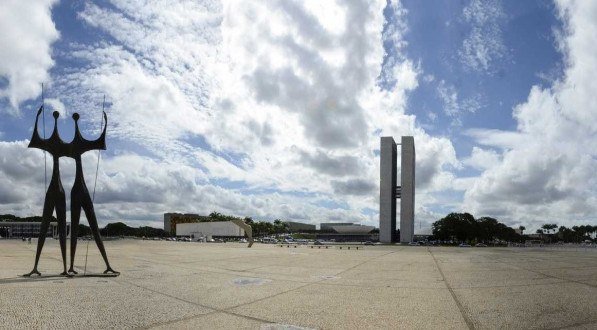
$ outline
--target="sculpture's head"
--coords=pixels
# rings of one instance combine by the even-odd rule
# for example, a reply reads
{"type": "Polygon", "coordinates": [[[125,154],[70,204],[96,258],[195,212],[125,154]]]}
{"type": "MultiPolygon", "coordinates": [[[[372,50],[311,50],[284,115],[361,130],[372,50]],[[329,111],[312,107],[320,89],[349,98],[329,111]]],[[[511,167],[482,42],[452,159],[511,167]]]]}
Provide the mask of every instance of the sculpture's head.
{"type": "Polygon", "coordinates": [[[58,111],[54,111],[53,114],[53,116],[56,120],[59,116],[59,112],[58,111]]]}
{"type": "Polygon", "coordinates": [[[76,121],[78,121],[80,117],[78,113],[75,112],[72,116],[72,118],[76,121]]]}

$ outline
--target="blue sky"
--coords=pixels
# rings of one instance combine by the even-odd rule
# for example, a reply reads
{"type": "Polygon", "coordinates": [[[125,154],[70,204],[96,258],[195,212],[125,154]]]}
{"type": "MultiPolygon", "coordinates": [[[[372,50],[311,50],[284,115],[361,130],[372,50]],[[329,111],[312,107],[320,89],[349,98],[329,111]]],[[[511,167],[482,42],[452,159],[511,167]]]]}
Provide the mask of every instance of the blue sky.
{"type": "MultiPolygon", "coordinates": [[[[597,111],[591,99],[596,62],[587,46],[594,43],[596,6],[582,1],[357,1],[351,2],[281,1],[254,3],[239,1],[157,1],[150,4],[116,0],[94,2],[45,0],[34,3],[7,2],[0,5],[4,36],[0,38],[0,152],[0,212],[28,215],[40,213],[43,194],[43,153],[26,148],[44,82],[48,135],[51,128],[50,111],[60,111],[59,130],[66,141],[73,137],[71,114],[79,111],[86,136],[98,135],[103,95],[108,116],[108,150],[102,154],[97,186],[97,208],[101,222],[124,221],[133,225],[158,224],[164,212],[224,213],[270,220],[277,218],[309,222],[349,221],[378,225],[379,136],[414,135],[417,149],[417,229],[423,231],[448,212],[470,211],[477,216],[493,216],[513,226],[538,227],[548,221],[564,225],[594,223],[596,151],[594,146],[595,131],[590,123],[597,111]]],[[[98,154],[90,153],[84,158],[88,185],[92,185],[98,154]]],[[[60,161],[66,191],[72,186],[72,162],[66,159],[60,161]]]]}

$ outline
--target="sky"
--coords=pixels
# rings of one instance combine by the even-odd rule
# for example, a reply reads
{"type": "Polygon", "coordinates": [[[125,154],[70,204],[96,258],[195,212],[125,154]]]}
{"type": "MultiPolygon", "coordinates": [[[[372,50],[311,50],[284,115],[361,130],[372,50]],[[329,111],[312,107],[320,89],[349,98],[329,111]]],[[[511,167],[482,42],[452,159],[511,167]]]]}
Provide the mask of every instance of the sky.
{"type": "MultiPolygon", "coordinates": [[[[40,134],[52,134],[52,111],[59,111],[58,130],[66,142],[74,135],[72,113],[79,112],[82,134],[90,140],[100,135],[102,108],[108,113],[107,151],[88,151],[82,159],[88,188],[95,193],[95,207],[100,225],[119,220],[133,226],[146,225],[161,227],[164,212],[220,213],[271,221],[279,219],[317,224],[337,221],[379,226],[379,137],[414,135],[416,151],[416,186],[415,233],[429,232],[433,222],[452,212],[468,212],[477,217],[490,216],[513,227],[523,225],[531,232],[548,222],[567,226],[597,223],[597,105],[594,101],[597,71],[597,2],[565,0],[547,1],[464,0],[460,1],[325,1],[315,0],[285,1],[109,0],[104,1],[8,0],[0,2],[0,145],[0,212],[26,216],[41,214],[45,188],[44,170],[52,171],[41,150],[27,148],[38,107],[45,105],[45,132],[40,122],[40,134]]],[[[63,186],[68,196],[74,179],[74,160],[60,159],[63,186]]]]}

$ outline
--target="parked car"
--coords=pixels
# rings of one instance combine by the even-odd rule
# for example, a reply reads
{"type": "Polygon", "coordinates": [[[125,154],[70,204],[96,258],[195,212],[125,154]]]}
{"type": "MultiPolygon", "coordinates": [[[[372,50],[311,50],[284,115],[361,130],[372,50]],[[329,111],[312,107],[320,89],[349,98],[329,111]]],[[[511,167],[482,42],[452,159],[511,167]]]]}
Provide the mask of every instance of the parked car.
{"type": "Polygon", "coordinates": [[[460,245],[459,243],[459,247],[471,247],[471,245],[465,243],[461,243],[460,245]]]}
{"type": "Polygon", "coordinates": [[[375,244],[371,241],[366,241],[362,244],[367,245],[373,245],[375,244]]]}
{"type": "Polygon", "coordinates": [[[420,245],[419,242],[409,242],[408,245],[411,246],[418,246],[420,245]]]}
{"type": "Polygon", "coordinates": [[[478,243],[474,246],[477,247],[487,247],[487,245],[482,243],[478,243]]]}
{"type": "Polygon", "coordinates": [[[317,245],[322,245],[325,243],[321,242],[323,241],[317,240],[312,244],[317,245]]]}

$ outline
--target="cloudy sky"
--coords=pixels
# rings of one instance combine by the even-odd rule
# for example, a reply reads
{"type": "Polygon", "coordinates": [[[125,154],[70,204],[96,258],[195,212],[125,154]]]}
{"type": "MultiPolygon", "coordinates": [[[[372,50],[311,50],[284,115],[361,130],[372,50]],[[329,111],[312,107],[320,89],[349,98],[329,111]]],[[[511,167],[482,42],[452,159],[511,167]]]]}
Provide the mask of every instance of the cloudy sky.
{"type": "MultiPolygon", "coordinates": [[[[431,223],[449,212],[469,211],[476,216],[492,216],[512,226],[525,225],[530,231],[549,221],[561,225],[596,224],[597,198],[597,55],[597,1],[417,1],[230,1],[110,0],[106,1],[6,0],[0,2],[0,154],[0,212],[24,216],[41,214],[44,191],[44,152],[26,148],[45,85],[46,134],[52,133],[51,111],[60,111],[59,132],[66,142],[73,138],[72,112],[81,113],[83,134],[91,140],[99,134],[103,96],[108,117],[108,150],[102,153],[95,183],[98,152],[88,152],[83,159],[88,188],[96,191],[96,210],[101,224],[122,220],[132,225],[160,225],[163,212],[221,213],[267,220],[278,218],[304,222],[347,221],[378,226],[379,137],[414,135],[417,153],[416,232],[427,231],[431,223]]],[[[61,159],[62,178],[67,195],[73,183],[74,165],[71,159],[61,159]]]]}

